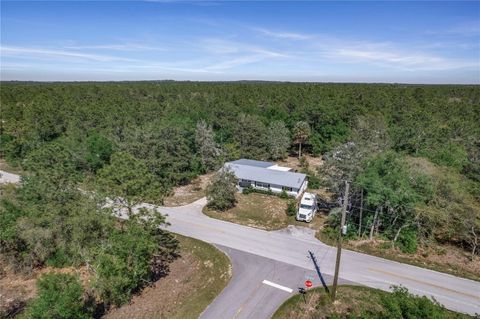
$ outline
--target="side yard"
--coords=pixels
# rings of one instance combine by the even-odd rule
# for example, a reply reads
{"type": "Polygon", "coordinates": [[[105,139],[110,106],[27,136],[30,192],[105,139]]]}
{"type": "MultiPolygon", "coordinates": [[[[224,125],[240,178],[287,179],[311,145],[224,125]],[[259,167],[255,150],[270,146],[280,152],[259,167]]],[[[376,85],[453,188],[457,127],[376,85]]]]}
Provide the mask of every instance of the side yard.
{"type": "Polygon", "coordinates": [[[290,225],[294,225],[308,227],[316,229],[323,223],[323,216],[319,213],[311,223],[299,222],[295,220],[295,216],[288,216],[286,211],[288,200],[276,196],[254,193],[246,194],[236,193],[237,203],[235,207],[226,211],[216,211],[209,208],[205,207],[203,211],[207,216],[239,224],[266,230],[276,230],[284,228],[290,225]]]}
{"type": "MultiPolygon", "coordinates": [[[[223,289],[227,285],[231,275],[231,265],[228,257],[213,246],[195,239],[176,235],[180,243],[180,257],[171,264],[169,275],[157,281],[150,287],[145,288],[140,294],[133,297],[130,303],[119,308],[113,309],[103,317],[108,319],[129,318],[139,319],[158,318],[197,318],[223,289]]],[[[88,273],[86,269],[60,268],[62,269],[48,267],[40,269],[29,275],[16,274],[6,264],[0,262],[0,318],[6,318],[13,317],[21,311],[29,300],[35,298],[37,293],[36,282],[41,275],[50,272],[56,272],[78,274],[84,286],[88,286],[88,273]]]]}
{"type": "Polygon", "coordinates": [[[205,196],[205,191],[206,187],[210,181],[214,173],[209,173],[198,177],[190,183],[183,186],[175,187],[170,195],[164,199],[164,206],[180,206],[188,204],[193,202],[205,196]]]}

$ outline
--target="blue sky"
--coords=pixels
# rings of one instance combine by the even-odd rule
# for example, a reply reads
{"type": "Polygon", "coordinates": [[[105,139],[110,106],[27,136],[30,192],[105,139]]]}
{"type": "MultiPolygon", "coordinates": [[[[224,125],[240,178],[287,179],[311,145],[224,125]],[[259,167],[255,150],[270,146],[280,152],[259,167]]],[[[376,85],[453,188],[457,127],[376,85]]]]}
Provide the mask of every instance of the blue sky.
{"type": "Polygon", "coordinates": [[[480,83],[480,1],[463,2],[429,1],[407,2],[341,2],[208,1],[163,1],[64,1],[45,2],[1,1],[1,80],[77,80],[248,80],[434,83],[480,83]]]}

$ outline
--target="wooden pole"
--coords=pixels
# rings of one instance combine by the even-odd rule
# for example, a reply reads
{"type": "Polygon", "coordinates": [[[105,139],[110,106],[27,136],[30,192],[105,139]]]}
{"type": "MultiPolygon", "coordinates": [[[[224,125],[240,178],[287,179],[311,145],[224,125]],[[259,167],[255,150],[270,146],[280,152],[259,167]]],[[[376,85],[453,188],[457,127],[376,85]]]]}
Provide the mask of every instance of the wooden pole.
{"type": "Polygon", "coordinates": [[[361,237],[362,223],[363,207],[363,194],[364,192],[362,187],[361,196],[360,210],[359,219],[359,223],[358,236],[361,237]]]}
{"type": "Polygon", "coordinates": [[[349,185],[347,181],[345,183],[345,190],[343,204],[341,220],[339,235],[337,245],[337,250],[335,270],[334,278],[333,283],[332,295],[331,296],[333,301],[335,301],[338,281],[339,271],[341,256],[342,243],[343,233],[343,228],[345,224],[346,217],[346,213],[348,201],[349,191],[349,185]]]}

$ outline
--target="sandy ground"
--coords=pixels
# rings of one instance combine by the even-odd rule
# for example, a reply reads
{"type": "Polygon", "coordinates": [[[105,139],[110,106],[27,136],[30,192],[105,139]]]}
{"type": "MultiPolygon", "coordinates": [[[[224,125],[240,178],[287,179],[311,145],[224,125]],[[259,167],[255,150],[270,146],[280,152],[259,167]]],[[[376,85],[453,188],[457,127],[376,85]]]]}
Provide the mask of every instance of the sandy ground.
{"type": "Polygon", "coordinates": [[[198,177],[189,184],[184,186],[180,186],[173,189],[172,194],[164,200],[164,206],[180,206],[188,204],[193,202],[205,196],[205,190],[207,186],[214,174],[215,173],[209,173],[198,177]]]}
{"type": "Polygon", "coordinates": [[[196,240],[179,236],[181,251],[181,256],[170,265],[170,273],[156,282],[150,287],[145,288],[140,294],[133,297],[130,303],[119,308],[111,310],[104,318],[111,319],[155,319],[159,318],[178,319],[197,318],[200,314],[212,301],[226,285],[232,274],[232,270],[228,258],[221,252],[212,246],[196,240]]]}
{"type": "Polygon", "coordinates": [[[192,281],[200,266],[199,261],[195,259],[193,255],[189,253],[182,253],[182,258],[178,259],[171,264],[171,271],[168,276],[157,281],[153,286],[145,288],[140,295],[134,296],[129,304],[113,310],[107,314],[104,318],[111,319],[129,318],[133,319],[158,318],[168,318],[172,310],[172,306],[181,305],[183,297],[190,293],[190,288],[187,282],[192,281]]]}
{"type": "MultiPolygon", "coordinates": [[[[288,156],[286,159],[277,161],[275,162],[280,166],[284,166],[292,168],[297,171],[299,171],[303,168],[300,166],[300,162],[297,157],[288,156]]],[[[323,161],[321,157],[314,157],[310,155],[305,155],[305,157],[308,163],[308,167],[311,171],[316,172],[318,167],[322,165],[323,165],[323,161]]]]}
{"type": "Polygon", "coordinates": [[[70,267],[66,268],[58,269],[50,267],[35,270],[30,274],[15,273],[9,265],[5,261],[0,259],[0,318],[2,313],[7,312],[16,308],[22,309],[27,302],[36,296],[37,292],[36,283],[38,278],[49,272],[78,274],[84,286],[88,286],[89,282],[89,277],[88,272],[85,267],[75,268],[70,267]]]}

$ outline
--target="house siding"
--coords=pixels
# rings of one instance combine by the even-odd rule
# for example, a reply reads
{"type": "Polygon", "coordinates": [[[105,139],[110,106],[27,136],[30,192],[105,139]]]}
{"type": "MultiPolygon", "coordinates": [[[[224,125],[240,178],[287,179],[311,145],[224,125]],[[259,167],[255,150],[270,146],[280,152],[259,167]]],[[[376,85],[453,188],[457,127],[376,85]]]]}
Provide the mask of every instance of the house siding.
{"type": "MultiPolygon", "coordinates": [[[[245,188],[250,186],[255,189],[264,190],[269,190],[275,193],[282,193],[284,186],[280,185],[264,183],[260,181],[257,181],[240,179],[237,183],[237,187],[240,192],[245,188]]],[[[286,190],[286,193],[291,196],[298,198],[303,192],[306,188],[308,183],[306,178],[300,189],[288,187],[289,190],[286,190]]]]}

